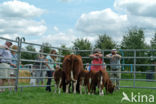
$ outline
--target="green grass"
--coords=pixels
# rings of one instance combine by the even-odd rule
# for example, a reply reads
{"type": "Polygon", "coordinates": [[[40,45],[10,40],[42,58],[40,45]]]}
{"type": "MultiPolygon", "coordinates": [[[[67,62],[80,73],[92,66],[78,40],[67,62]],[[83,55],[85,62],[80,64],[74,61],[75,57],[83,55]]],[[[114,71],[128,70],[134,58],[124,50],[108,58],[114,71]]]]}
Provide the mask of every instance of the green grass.
{"type": "MultiPolygon", "coordinates": [[[[0,93],[0,104],[132,104],[134,104],[126,101],[123,101],[125,102],[121,103],[121,98],[123,97],[122,92],[124,92],[129,96],[130,96],[132,91],[133,92],[136,94],[140,93],[141,95],[145,94],[147,95],[151,95],[151,94],[155,96],[156,98],[156,90],[148,89],[140,89],[126,88],[122,88],[118,91],[116,91],[112,94],[108,94],[103,96],[95,95],[90,95],[82,94],[84,95],[76,94],[69,94],[61,93],[60,95],[52,92],[47,92],[46,93],[45,88],[24,88],[22,92],[20,92],[20,91],[16,93],[14,92],[9,92],[7,91],[3,93],[0,93]]],[[[141,82],[136,82],[140,85],[147,85],[145,84],[151,85],[156,87],[156,83],[154,82],[143,82],[139,81],[141,82]]],[[[126,86],[131,85],[132,81],[123,81],[122,80],[121,85],[125,84],[128,85],[126,86]]],[[[145,102],[141,104],[149,104],[145,102]]],[[[54,87],[53,90],[54,92],[54,87]]]]}
{"type": "MultiPolygon", "coordinates": [[[[152,82],[144,81],[135,81],[135,86],[138,87],[156,87],[156,82],[152,82]]],[[[120,85],[123,86],[128,86],[133,87],[133,81],[120,81],[120,85]]]]}
{"type": "MultiPolygon", "coordinates": [[[[2,93],[0,95],[0,104],[121,104],[121,100],[123,91],[129,95],[133,92],[136,94],[139,92],[142,94],[144,94],[148,95],[153,94],[155,97],[156,95],[155,90],[139,89],[126,89],[124,88],[119,91],[117,91],[112,94],[104,95],[105,96],[93,95],[85,95],[75,94],[77,95],[71,94],[65,94],[63,93],[59,95],[60,94],[55,94],[51,92],[45,92],[43,88],[27,88],[22,92],[13,93],[8,92],[2,93]]],[[[131,104],[133,103],[131,103],[124,101],[122,104],[131,104]]],[[[146,104],[148,103],[144,103],[142,104],[146,104]]]]}

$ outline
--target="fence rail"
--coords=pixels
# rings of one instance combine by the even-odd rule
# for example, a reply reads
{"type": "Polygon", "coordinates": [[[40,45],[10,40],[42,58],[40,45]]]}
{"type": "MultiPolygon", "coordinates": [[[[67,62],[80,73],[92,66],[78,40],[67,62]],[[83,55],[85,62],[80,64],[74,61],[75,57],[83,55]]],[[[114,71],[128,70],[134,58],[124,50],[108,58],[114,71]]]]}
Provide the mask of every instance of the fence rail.
{"type": "MultiPolygon", "coordinates": [[[[21,56],[22,53],[38,54],[45,55],[50,55],[58,57],[58,62],[51,62],[51,64],[56,64],[60,66],[62,65],[61,59],[64,58],[64,55],[60,52],[64,51],[68,51],[79,54],[87,52],[91,53],[94,51],[92,50],[78,50],[77,48],[67,49],[63,48],[53,47],[50,46],[49,48],[58,50],[59,52],[59,54],[50,54],[42,52],[38,52],[23,50],[22,46],[25,45],[29,45],[38,46],[43,48],[44,46],[41,44],[40,44],[25,42],[25,38],[21,38],[17,37],[16,40],[7,39],[7,38],[0,37],[0,40],[10,41],[15,43],[18,46],[18,50],[14,50],[10,49],[12,51],[18,52],[17,53],[17,59],[9,59],[12,60],[17,61],[17,68],[8,68],[16,71],[16,76],[12,77],[5,78],[6,79],[15,79],[16,81],[17,82],[13,85],[7,86],[0,86],[0,88],[15,88],[15,91],[18,91],[18,88],[33,87],[45,87],[48,85],[21,85],[21,83],[19,83],[19,80],[41,79],[54,78],[52,77],[35,77],[30,75],[28,78],[28,76],[24,77],[25,76],[20,76],[20,71],[24,71],[23,70],[30,72],[29,74],[33,72],[40,71],[44,72],[48,71],[44,68],[43,67],[42,69],[43,65],[38,68],[35,67],[35,65],[32,64],[34,63],[40,63],[40,65],[46,63],[46,61],[33,60],[27,59],[22,59],[21,56]],[[21,62],[30,62],[32,65],[25,65],[22,69],[20,66],[21,62]]],[[[134,53],[130,55],[132,56],[122,56],[122,59],[121,66],[123,69],[128,68],[132,69],[131,70],[113,71],[109,71],[108,69],[108,73],[121,73],[124,77],[124,75],[128,74],[132,75],[131,78],[123,78],[115,79],[111,78],[111,80],[130,81],[132,81],[132,86],[118,86],[121,88],[143,88],[156,89],[156,86],[152,87],[140,86],[136,86],[136,81],[154,82],[154,83],[156,82],[156,78],[154,78],[153,79],[137,78],[137,74],[141,74],[142,75],[144,74],[155,75],[155,77],[156,77],[156,63],[150,62],[152,63],[139,63],[139,65],[137,60],[143,59],[146,60],[152,59],[150,58],[156,59],[156,56],[152,56],[152,57],[146,54],[147,55],[137,56],[138,51],[139,52],[141,52],[150,53],[148,52],[156,53],[156,49],[118,49],[119,52],[123,52],[127,53],[129,52],[134,53]],[[138,71],[137,67],[148,67],[150,70],[150,67],[154,67],[155,69],[151,69],[154,71],[138,71]],[[132,63],[125,63],[126,60],[132,60],[132,63]]],[[[95,65],[101,65],[109,67],[113,65],[110,64],[109,63],[105,64],[90,64],[90,66],[95,65]]],[[[111,51],[110,49],[106,49],[101,51],[104,54],[111,51]]],[[[82,60],[89,59],[91,58],[88,56],[82,56],[82,60]]],[[[104,61],[110,59],[104,56],[102,58],[104,63],[104,61]]],[[[0,61],[2,58],[4,59],[8,59],[0,56],[0,61]]],[[[5,68],[1,67],[0,70],[5,70],[5,68]]],[[[84,67],[85,66],[89,64],[84,63],[84,67]]],[[[0,79],[5,79],[3,78],[5,77],[0,77],[0,79]]]]}

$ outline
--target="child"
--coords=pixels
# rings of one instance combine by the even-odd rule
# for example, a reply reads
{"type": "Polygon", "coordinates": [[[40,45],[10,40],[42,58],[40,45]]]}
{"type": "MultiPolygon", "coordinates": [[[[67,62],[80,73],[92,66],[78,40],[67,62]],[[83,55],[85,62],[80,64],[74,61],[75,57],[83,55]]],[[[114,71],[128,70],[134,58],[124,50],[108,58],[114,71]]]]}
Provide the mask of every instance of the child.
{"type": "Polygon", "coordinates": [[[90,55],[90,58],[92,58],[92,62],[93,66],[92,64],[91,69],[92,70],[98,71],[103,69],[102,65],[103,63],[102,58],[103,56],[101,52],[101,49],[97,48],[98,49],[95,49],[93,54],[90,55]],[[94,65],[95,64],[102,64],[100,65],[94,65]]]}

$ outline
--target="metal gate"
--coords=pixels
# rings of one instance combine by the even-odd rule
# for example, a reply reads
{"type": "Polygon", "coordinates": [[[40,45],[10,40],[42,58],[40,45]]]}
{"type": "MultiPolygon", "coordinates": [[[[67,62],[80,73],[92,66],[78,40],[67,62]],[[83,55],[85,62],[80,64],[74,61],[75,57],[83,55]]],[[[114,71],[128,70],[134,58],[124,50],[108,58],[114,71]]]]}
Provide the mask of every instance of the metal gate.
{"type": "MultiPolygon", "coordinates": [[[[120,88],[143,88],[156,89],[156,49],[118,49],[118,53],[122,56],[121,65],[121,71],[117,72],[110,71],[110,64],[108,59],[104,56],[112,51],[110,50],[104,49],[106,50],[102,50],[103,57],[103,64],[101,65],[105,65],[107,66],[107,70],[109,74],[114,73],[121,73],[121,78],[117,79],[110,79],[115,80],[120,80],[120,88]],[[104,64],[105,61],[106,64],[104,64]]],[[[0,37],[0,42],[10,41],[14,44],[18,46],[18,50],[13,50],[17,52],[17,68],[11,68],[8,70],[15,70],[16,72],[16,76],[14,77],[9,77],[6,79],[14,79],[16,80],[14,85],[10,85],[0,86],[0,90],[2,88],[8,89],[9,88],[14,88],[16,92],[17,90],[18,92],[18,88],[33,87],[45,87],[48,85],[40,85],[42,84],[34,85],[30,85],[30,83],[22,83],[18,80],[29,79],[27,80],[34,79],[43,79],[45,80],[50,77],[35,77],[31,75],[29,76],[20,76],[20,71],[24,70],[31,73],[33,71],[42,71],[46,72],[46,70],[41,67],[37,68],[33,68],[35,62],[42,63],[46,62],[44,61],[35,60],[29,59],[22,59],[21,54],[25,53],[29,53],[34,55],[39,54],[45,55],[49,55],[48,53],[40,52],[38,50],[45,46],[40,44],[30,43],[25,41],[25,38],[21,38],[17,37],[16,40],[13,40],[0,37]],[[31,45],[35,47],[36,47],[37,51],[29,51],[22,49],[27,45],[31,45]],[[23,63],[24,62],[28,62],[32,64],[29,64],[23,66],[25,67],[21,67],[21,63],[23,63]]],[[[67,49],[63,48],[53,47],[50,46],[49,48],[57,50],[58,54],[52,56],[57,56],[58,60],[56,63],[52,63],[52,64],[56,64],[60,66],[62,65],[62,60],[64,56],[62,52],[65,51],[70,51],[71,53],[80,54],[82,57],[83,62],[84,60],[84,68],[87,64],[92,65],[91,62],[89,55],[94,51],[92,50],[78,50],[78,48],[67,49]]],[[[5,68],[0,68],[0,70],[5,70],[5,68]]],[[[4,58],[5,57],[0,57],[0,59],[4,58]]],[[[0,79],[5,79],[1,77],[0,77],[0,79]]],[[[13,60],[15,59],[10,59],[13,60]]]]}

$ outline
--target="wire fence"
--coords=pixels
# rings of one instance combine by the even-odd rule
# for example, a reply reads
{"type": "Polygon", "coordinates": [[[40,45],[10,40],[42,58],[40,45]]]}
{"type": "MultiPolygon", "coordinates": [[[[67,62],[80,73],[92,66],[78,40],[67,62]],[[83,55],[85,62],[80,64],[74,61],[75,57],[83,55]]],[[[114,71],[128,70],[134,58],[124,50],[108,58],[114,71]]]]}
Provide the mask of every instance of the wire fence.
{"type": "MultiPolygon", "coordinates": [[[[50,49],[54,49],[57,50],[58,54],[51,54],[38,51],[30,51],[24,50],[23,46],[30,45],[37,47],[38,50],[44,47],[42,44],[40,44],[25,42],[25,38],[20,38],[18,37],[14,40],[9,39],[0,37],[0,40],[5,41],[9,41],[18,46],[18,50],[14,50],[10,49],[10,51],[15,51],[17,54],[17,59],[8,59],[16,61],[16,68],[7,68],[10,70],[14,70],[15,72],[15,76],[4,77],[0,77],[0,79],[9,79],[7,80],[14,79],[15,83],[11,85],[7,84],[4,86],[0,86],[0,89],[4,88],[5,89],[12,88],[16,90],[14,91],[18,91],[18,88],[35,87],[46,87],[45,83],[46,79],[51,78],[53,79],[53,77],[48,77],[46,76],[46,72],[47,70],[45,65],[46,61],[45,60],[27,59],[23,59],[22,56],[23,53],[28,53],[34,55],[43,55],[48,56],[46,55],[56,56],[58,60],[56,61],[58,62],[53,62],[50,64],[56,64],[61,67],[62,65],[62,60],[64,57],[63,51],[69,51],[72,53],[78,54],[82,56],[82,59],[84,64],[84,68],[88,65],[90,66],[95,65],[100,65],[98,64],[91,64],[91,60],[89,56],[89,54],[93,53],[93,50],[78,50],[78,48],[74,48],[70,49],[54,47],[49,46],[50,49]],[[38,80],[37,84],[33,85],[30,83],[32,79],[38,80]],[[32,75],[37,73],[38,73],[38,72],[43,74],[40,76],[32,75]],[[25,62],[27,62],[30,64],[20,65],[25,62]],[[42,80],[43,84],[39,84],[39,80],[42,80]],[[21,73],[26,74],[26,76],[22,75],[21,74],[21,73]],[[35,65],[35,63],[39,63],[39,65],[35,65]]],[[[102,65],[106,67],[109,74],[114,73],[119,73],[121,74],[121,78],[111,78],[111,80],[119,80],[120,82],[120,88],[143,88],[156,89],[156,49],[118,49],[119,55],[120,53],[122,57],[121,62],[121,71],[114,71],[110,70],[110,66],[113,66],[109,63],[109,59],[105,55],[111,52],[111,50],[107,49],[104,50],[102,50],[103,57],[102,58],[103,63],[102,65]]],[[[6,70],[6,68],[0,67],[0,70],[6,70]]],[[[0,59],[6,59],[8,58],[2,57],[0,57],[0,59]]],[[[50,85],[53,86],[53,85],[54,84],[50,85]]]]}

